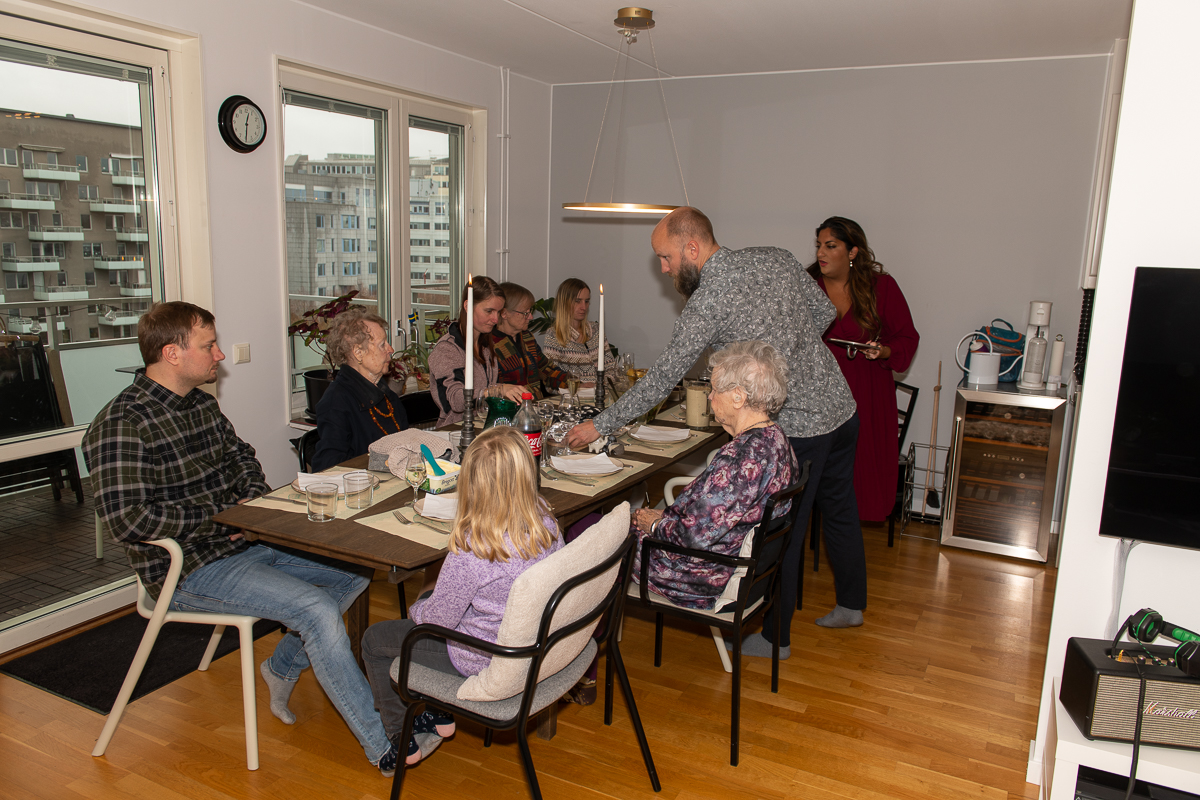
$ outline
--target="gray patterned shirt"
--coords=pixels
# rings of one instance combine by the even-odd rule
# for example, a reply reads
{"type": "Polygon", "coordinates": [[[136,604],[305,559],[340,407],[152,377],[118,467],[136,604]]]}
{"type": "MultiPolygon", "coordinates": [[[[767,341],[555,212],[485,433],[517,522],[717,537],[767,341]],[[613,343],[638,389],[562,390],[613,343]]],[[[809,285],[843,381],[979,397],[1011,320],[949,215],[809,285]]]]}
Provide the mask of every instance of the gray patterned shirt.
{"type": "Polygon", "coordinates": [[[734,251],[723,247],[711,255],[700,271],[700,284],[675,324],[672,338],[652,368],[618,402],[595,418],[596,429],[606,436],[654,406],[668,394],[708,346],[720,349],[734,342],[759,339],[774,345],[789,366],[788,397],[777,421],[789,437],[807,438],[829,433],[847,421],[856,411],[855,401],[831,351],[820,338],[837,314],[830,300],[790,252],[779,248],[759,247],[734,251]]]}
{"type": "Polygon", "coordinates": [[[91,473],[96,511],[109,535],[122,544],[148,592],[157,599],[171,559],[166,551],[146,541],[169,538],[177,539],[185,556],[181,580],[197,568],[246,548],[245,540],[229,540],[237,530],[214,522],[211,517],[241,501],[270,491],[252,447],[238,438],[230,421],[221,413],[216,399],[199,388],[182,397],[147,377],[143,368],[128,387],[97,415],[83,440],[83,453],[91,473]]]}

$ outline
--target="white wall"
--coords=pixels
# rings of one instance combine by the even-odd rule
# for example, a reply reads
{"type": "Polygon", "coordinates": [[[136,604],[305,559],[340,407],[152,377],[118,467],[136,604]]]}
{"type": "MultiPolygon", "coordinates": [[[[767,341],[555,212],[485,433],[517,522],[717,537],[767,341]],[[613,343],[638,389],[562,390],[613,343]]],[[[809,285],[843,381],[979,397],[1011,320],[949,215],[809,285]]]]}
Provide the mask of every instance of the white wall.
{"type": "MultiPolygon", "coordinates": [[[[295,457],[287,440],[297,433],[288,428],[285,389],[287,379],[285,274],[280,232],[283,216],[279,169],[283,156],[273,135],[253,155],[236,154],[217,135],[215,116],[221,102],[231,94],[245,94],[265,109],[270,126],[277,123],[279,96],[274,77],[274,58],[279,57],[486,110],[491,131],[480,131],[488,140],[487,265],[495,270],[497,235],[491,210],[498,207],[499,146],[494,134],[498,130],[501,93],[500,69],[379,30],[292,0],[92,0],[91,7],[142,22],[199,36],[201,45],[214,286],[214,308],[221,342],[228,352],[235,341],[251,343],[253,362],[236,366],[227,360],[219,386],[220,403],[242,437],[255,446],[271,484],[283,483],[295,469],[295,457]]],[[[550,90],[547,85],[514,75],[511,80],[512,116],[512,174],[520,177],[509,190],[514,208],[536,208],[537,215],[514,227],[511,246],[513,264],[529,265],[544,283],[547,238],[545,216],[550,90]]]]}
{"type": "MultiPolygon", "coordinates": [[[[948,444],[953,392],[960,375],[953,363],[953,347],[963,334],[999,316],[1024,332],[1030,299],[1053,301],[1051,332],[1065,335],[1068,357],[1073,353],[1082,296],[1078,283],[1108,58],[1101,56],[1036,61],[959,64],[674,80],[664,84],[691,202],[712,217],[719,242],[728,246],[775,245],[790,249],[805,263],[811,263],[814,227],[829,215],[845,215],[861,222],[877,255],[905,292],[923,341],[906,381],[922,388],[909,440],[927,443],[938,359],[944,362],[939,440],[948,444]]],[[[649,363],[667,342],[681,302],[652,260],[648,237],[657,219],[602,218],[561,210],[561,202],[582,200],[608,85],[555,86],[551,205],[551,289],[571,274],[606,286],[609,339],[649,363]]],[[[678,205],[684,199],[661,108],[657,83],[632,84],[624,107],[622,164],[615,199],[678,205]]],[[[606,132],[588,201],[608,201],[613,177],[613,144],[606,132]]],[[[616,125],[623,107],[614,95],[607,127],[616,125]]]]}
{"type": "MultiPolygon", "coordinates": [[[[1200,34],[1200,5],[1190,0],[1138,0],[1133,17],[1086,378],[1062,540],[1062,551],[1039,716],[1038,745],[1030,772],[1038,771],[1052,696],[1051,679],[1060,676],[1068,637],[1106,638],[1104,625],[1110,613],[1115,540],[1098,537],[1098,531],[1134,271],[1139,266],[1200,268],[1194,236],[1200,209],[1195,187],[1200,184],[1200,154],[1195,133],[1200,125],[1200,107],[1193,101],[1200,87],[1200,56],[1193,45],[1200,34]]],[[[1200,569],[1200,551],[1145,544],[1135,547],[1129,558],[1120,619],[1143,607],[1153,607],[1170,620],[1194,629],[1197,625],[1195,576],[1200,569]]],[[[1193,414],[1194,409],[1180,409],[1180,414],[1193,414]]]]}

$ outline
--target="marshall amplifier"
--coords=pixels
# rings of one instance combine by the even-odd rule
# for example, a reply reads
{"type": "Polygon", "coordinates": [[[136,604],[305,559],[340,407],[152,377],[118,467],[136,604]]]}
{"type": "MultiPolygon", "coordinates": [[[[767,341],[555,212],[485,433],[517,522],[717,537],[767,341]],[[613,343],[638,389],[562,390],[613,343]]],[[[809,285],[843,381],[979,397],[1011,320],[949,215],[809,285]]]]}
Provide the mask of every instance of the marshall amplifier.
{"type": "MultiPolygon", "coordinates": [[[[1110,659],[1111,641],[1077,638],[1068,641],[1059,699],[1086,738],[1132,743],[1134,736],[1140,680],[1134,663],[1110,659]]],[[[1142,744],[1200,750],[1200,681],[1190,678],[1174,667],[1143,663],[1142,670],[1147,680],[1141,734],[1142,744]]],[[[1146,649],[1166,665],[1173,664],[1174,648],[1146,645],[1146,649]]],[[[1136,643],[1124,643],[1126,653],[1142,652],[1136,643]]]]}

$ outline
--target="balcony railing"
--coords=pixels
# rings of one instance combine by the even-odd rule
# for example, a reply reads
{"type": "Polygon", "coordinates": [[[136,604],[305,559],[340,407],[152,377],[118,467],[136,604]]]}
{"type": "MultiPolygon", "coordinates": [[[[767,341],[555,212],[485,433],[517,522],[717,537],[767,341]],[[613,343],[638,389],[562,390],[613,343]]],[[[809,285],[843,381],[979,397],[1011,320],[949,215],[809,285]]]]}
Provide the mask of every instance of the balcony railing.
{"type": "Polygon", "coordinates": [[[59,271],[59,264],[60,258],[53,256],[3,256],[0,260],[0,267],[6,272],[42,272],[59,271]]]}
{"type": "Polygon", "coordinates": [[[17,193],[7,192],[9,193],[0,193],[0,208],[36,210],[53,210],[56,202],[59,198],[39,194],[17,193]]]}
{"type": "Polygon", "coordinates": [[[78,226],[38,226],[29,228],[29,240],[34,241],[82,241],[84,237],[83,228],[78,226]]]}
{"type": "Polygon", "coordinates": [[[140,269],[146,257],[138,255],[103,255],[93,259],[93,265],[95,269],[111,270],[140,269]]]}
{"type": "Polygon", "coordinates": [[[120,295],[130,297],[150,297],[153,288],[151,283],[135,283],[122,281],[119,284],[120,295]]]}
{"type": "Polygon", "coordinates": [[[42,292],[50,294],[73,294],[82,293],[87,294],[90,287],[83,285],[45,286],[40,286],[34,285],[34,290],[38,292],[42,292]]]}
{"type": "Polygon", "coordinates": [[[59,180],[79,180],[79,170],[77,166],[67,165],[35,164],[25,163],[23,167],[24,178],[59,180]]]}

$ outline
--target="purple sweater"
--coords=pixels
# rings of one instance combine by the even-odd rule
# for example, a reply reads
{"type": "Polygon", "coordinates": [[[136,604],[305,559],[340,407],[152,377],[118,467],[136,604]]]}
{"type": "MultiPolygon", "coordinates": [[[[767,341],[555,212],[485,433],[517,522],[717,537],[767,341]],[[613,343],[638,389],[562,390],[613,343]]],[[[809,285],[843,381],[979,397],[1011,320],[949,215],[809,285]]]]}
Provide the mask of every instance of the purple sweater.
{"type": "MultiPolygon", "coordinates": [[[[411,619],[418,623],[431,623],[462,632],[489,642],[495,643],[512,584],[521,573],[563,546],[555,518],[544,515],[543,522],[554,536],[551,547],[528,560],[522,560],[512,546],[508,533],[504,534],[505,549],[511,554],[508,560],[491,562],[478,557],[472,551],[450,552],[446,557],[433,592],[428,598],[414,602],[409,611],[411,619]]],[[[450,643],[448,647],[451,663],[464,676],[476,675],[488,666],[491,656],[472,648],[450,643]]]]}

